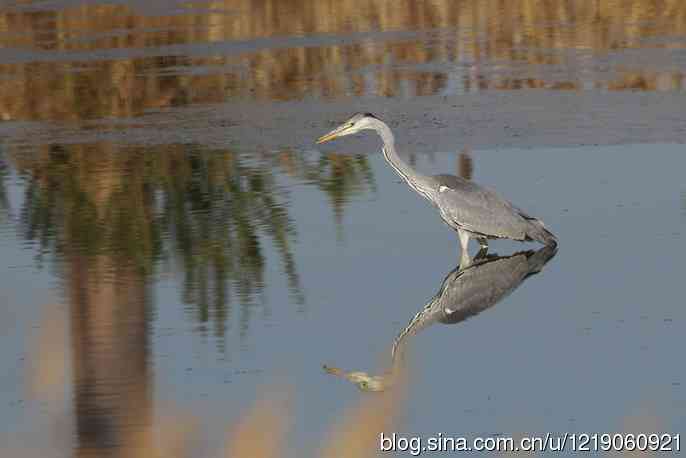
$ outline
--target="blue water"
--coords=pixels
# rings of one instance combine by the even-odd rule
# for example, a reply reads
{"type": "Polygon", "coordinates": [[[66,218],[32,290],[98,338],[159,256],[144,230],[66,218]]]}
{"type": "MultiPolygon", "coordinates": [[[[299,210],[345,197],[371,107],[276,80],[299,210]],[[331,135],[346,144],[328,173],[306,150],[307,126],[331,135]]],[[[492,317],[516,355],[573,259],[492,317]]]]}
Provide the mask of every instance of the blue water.
{"type": "MultiPolygon", "coordinates": [[[[667,145],[479,150],[472,152],[475,181],[490,185],[548,224],[561,241],[558,254],[543,269],[494,307],[457,325],[435,324],[423,330],[408,343],[410,371],[409,395],[400,430],[409,435],[483,436],[554,432],[625,431],[632,418],[655,418],[660,431],[679,432],[686,426],[682,330],[686,315],[681,298],[686,223],[681,202],[686,161],[679,145],[667,145]]],[[[193,307],[182,301],[182,277],[177,267],[159,268],[150,280],[148,381],[156,411],[163,412],[170,404],[207,421],[209,441],[220,441],[222,428],[236,420],[270,383],[294,386],[293,451],[317,447],[347,405],[373,395],[322,372],[322,363],[373,373],[389,361],[392,339],[437,291],[445,275],[456,266],[459,250],[455,234],[442,223],[432,207],[404,185],[377,153],[367,156],[377,189],[354,194],[345,206],[339,227],[326,196],[308,181],[279,176],[289,193],[288,209],[298,234],[292,248],[304,302],[290,289],[274,246],[264,243],[265,269],[262,295],[248,305],[233,301],[223,337],[212,333],[217,319],[199,323],[193,307]]],[[[5,272],[0,278],[3,294],[1,352],[10,370],[2,377],[3,442],[16,433],[26,434],[42,424],[43,404],[29,399],[24,389],[26,361],[33,357],[31,336],[40,334],[41,314],[64,301],[65,272],[36,265],[36,249],[5,225],[0,246],[5,272]]],[[[455,170],[455,153],[417,155],[417,168],[429,173],[455,170]]],[[[503,255],[534,246],[495,240],[490,251],[503,255]]],[[[62,397],[64,416],[74,416],[71,394],[62,397]]],[[[64,305],[56,313],[66,322],[75,319],[64,305]]],[[[74,391],[73,377],[68,375],[66,393],[74,391]]],[[[316,159],[318,152],[301,152],[316,159]]]]}

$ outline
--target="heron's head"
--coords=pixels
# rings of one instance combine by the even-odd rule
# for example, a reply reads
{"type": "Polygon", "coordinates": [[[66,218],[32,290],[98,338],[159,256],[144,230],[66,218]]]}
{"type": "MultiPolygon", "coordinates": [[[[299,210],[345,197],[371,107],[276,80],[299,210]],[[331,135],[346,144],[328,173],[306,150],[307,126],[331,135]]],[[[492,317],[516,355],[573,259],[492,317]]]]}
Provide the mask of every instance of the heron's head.
{"type": "Polygon", "coordinates": [[[374,128],[374,122],[379,120],[376,116],[371,113],[356,113],[346,121],[332,131],[321,137],[316,141],[319,144],[327,142],[343,136],[354,134],[362,130],[374,128]]]}
{"type": "Polygon", "coordinates": [[[362,391],[377,392],[384,391],[392,385],[392,377],[388,377],[384,375],[373,376],[365,372],[355,371],[343,374],[343,376],[357,386],[362,391]]]}
{"type": "Polygon", "coordinates": [[[392,385],[392,377],[384,375],[373,376],[365,372],[357,371],[353,371],[347,372],[335,367],[324,365],[323,368],[327,373],[347,379],[358,387],[362,391],[366,391],[375,392],[384,391],[392,385]]]}

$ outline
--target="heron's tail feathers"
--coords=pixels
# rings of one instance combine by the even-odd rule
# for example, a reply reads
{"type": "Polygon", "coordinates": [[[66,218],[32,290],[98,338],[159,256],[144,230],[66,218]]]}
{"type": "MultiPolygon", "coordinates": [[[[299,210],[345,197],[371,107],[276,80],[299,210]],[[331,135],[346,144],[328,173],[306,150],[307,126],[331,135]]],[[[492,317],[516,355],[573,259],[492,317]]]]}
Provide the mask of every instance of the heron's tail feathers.
{"type": "Polygon", "coordinates": [[[530,224],[530,228],[527,232],[527,236],[533,240],[540,242],[547,246],[551,245],[556,246],[558,243],[556,236],[546,228],[542,221],[538,219],[534,218],[529,218],[528,221],[530,224]]]}
{"type": "Polygon", "coordinates": [[[529,266],[529,276],[540,272],[550,259],[556,255],[557,251],[557,245],[551,244],[543,247],[536,251],[532,251],[530,256],[528,256],[529,266]]]}

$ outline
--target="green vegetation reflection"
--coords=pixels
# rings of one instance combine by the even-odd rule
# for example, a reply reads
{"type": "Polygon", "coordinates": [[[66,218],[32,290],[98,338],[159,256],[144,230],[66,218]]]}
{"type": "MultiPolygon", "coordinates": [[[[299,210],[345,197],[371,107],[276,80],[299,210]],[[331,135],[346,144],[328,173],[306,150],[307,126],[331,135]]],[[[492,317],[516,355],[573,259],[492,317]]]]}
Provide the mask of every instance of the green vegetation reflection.
{"type": "MultiPolygon", "coordinates": [[[[77,145],[54,145],[42,147],[33,154],[16,153],[0,163],[0,177],[6,176],[11,162],[23,182],[24,196],[18,225],[21,236],[37,245],[37,262],[43,265],[46,253],[54,261],[58,274],[68,276],[71,269],[62,265],[76,259],[105,260],[111,271],[133,268],[141,279],[164,273],[171,268],[182,277],[182,298],[204,331],[212,324],[214,336],[223,337],[233,320],[232,301],[236,299],[241,306],[238,322],[241,338],[248,332],[254,305],[262,303],[267,258],[264,251],[270,248],[277,254],[294,303],[305,307],[305,298],[295,259],[296,223],[288,211],[292,202],[287,183],[293,180],[314,185],[329,197],[339,232],[345,204],[355,195],[375,189],[374,178],[366,157],[359,155],[326,154],[307,161],[300,153],[289,151],[251,156],[194,145],[174,145],[150,148],[120,148],[108,143],[77,145]]],[[[7,195],[3,185],[0,197],[7,195]]]]}

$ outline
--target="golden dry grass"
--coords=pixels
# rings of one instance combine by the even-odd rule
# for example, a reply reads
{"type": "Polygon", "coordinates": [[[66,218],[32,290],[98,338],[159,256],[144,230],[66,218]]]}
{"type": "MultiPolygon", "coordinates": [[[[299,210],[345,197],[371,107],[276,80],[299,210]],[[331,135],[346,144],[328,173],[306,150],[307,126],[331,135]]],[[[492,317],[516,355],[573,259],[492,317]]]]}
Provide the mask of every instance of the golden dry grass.
{"type": "MultiPolygon", "coordinates": [[[[306,92],[327,97],[368,92],[364,78],[353,70],[377,66],[374,76],[377,93],[391,96],[400,92],[402,81],[410,81],[417,95],[433,93],[445,83],[445,73],[417,71],[386,65],[388,61],[413,64],[447,61],[499,62],[503,70],[523,64],[547,64],[559,62],[558,51],[587,50],[601,54],[624,48],[637,48],[653,37],[686,35],[686,3],[680,0],[648,1],[599,2],[588,0],[477,0],[417,2],[410,0],[321,0],[248,2],[248,0],[208,3],[208,12],[153,17],[126,6],[94,5],[42,12],[0,12],[0,47],[31,49],[51,53],[142,48],[212,42],[243,42],[260,38],[298,35],[345,34],[374,30],[385,31],[448,28],[459,33],[438,34],[430,39],[283,48],[267,46],[247,53],[208,56],[156,57],[123,57],[101,60],[84,55],[71,61],[52,62],[50,58],[0,65],[4,83],[0,86],[0,117],[7,120],[75,120],[98,117],[128,117],[140,114],[146,109],[177,104],[222,102],[233,96],[261,99],[293,98],[306,92]],[[225,69],[205,75],[167,73],[169,67],[185,69],[194,66],[225,69]]],[[[640,70],[624,71],[607,83],[608,89],[655,89],[660,85],[681,84],[679,75],[669,71],[660,73],[640,70]]],[[[475,79],[468,84],[493,88],[544,87],[578,90],[578,81],[544,81],[532,77],[512,78],[502,76],[475,79]]]]}

